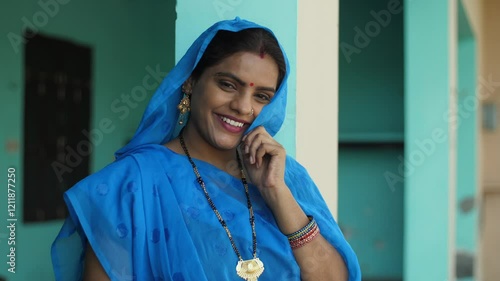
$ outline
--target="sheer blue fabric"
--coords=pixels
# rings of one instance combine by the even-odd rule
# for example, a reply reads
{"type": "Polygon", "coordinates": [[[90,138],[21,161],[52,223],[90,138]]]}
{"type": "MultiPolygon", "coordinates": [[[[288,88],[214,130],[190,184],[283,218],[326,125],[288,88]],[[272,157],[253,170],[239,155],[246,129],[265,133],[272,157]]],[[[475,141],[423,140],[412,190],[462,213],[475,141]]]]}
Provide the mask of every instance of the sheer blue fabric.
{"type": "MultiPolygon", "coordinates": [[[[201,35],[193,44],[182,59],[164,80],[148,105],[139,127],[131,142],[116,153],[116,161],[81,181],[65,193],[64,197],[70,213],[52,246],[52,258],[56,280],[82,280],[85,248],[89,242],[110,280],[153,280],[196,281],[243,280],[236,275],[237,259],[226,234],[206,200],[186,156],[178,154],[161,145],[176,137],[178,112],[176,106],[181,98],[180,87],[188,77],[210,41],[218,30],[238,31],[247,28],[262,27],[254,23],[236,18],[235,20],[216,23],[201,35]]],[[[226,221],[242,257],[249,260],[252,256],[252,238],[242,181],[204,161],[193,159],[205,181],[210,196],[226,221]]],[[[291,157],[287,157],[285,179],[297,201],[306,213],[315,217],[323,235],[341,254],[349,270],[350,281],[362,280],[356,255],[346,241],[314,183],[304,168],[291,157]]],[[[250,193],[255,212],[257,239],[257,254],[265,265],[265,270],[259,280],[300,280],[300,271],[286,238],[279,230],[272,214],[260,196],[256,187],[250,184],[250,193]]],[[[285,116],[287,75],[271,103],[265,107],[249,129],[262,125],[273,135],[279,130],[285,116]]],[[[311,267],[322,256],[311,256],[311,267]]]]}
{"type": "MultiPolygon", "coordinates": [[[[129,144],[122,148],[115,154],[118,158],[129,150],[140,144],[165,143],[174,138],[179,131],[177,106],[182,98],[181,87],[190,75],[201,58],[206,48],[218,30],[238,31],[249,28],[263,28],[274,34],[268,28],[237,18],[231,21],[222,21],[215,24],[205,31],[191,46],[186,53],[163,81],[148,105],[138,129],[129,144]]],[[[258,126],[264,126],[269,133],[273,136],[278,132],[282,124],[286,114],[286,106],[287,80],[290,72],[288,60],[284,52],[286,63],[286,73],[283,81],[274,96],[271,103],[265,107],[254,121],[247,131],[250,131],[258,126]]]]}

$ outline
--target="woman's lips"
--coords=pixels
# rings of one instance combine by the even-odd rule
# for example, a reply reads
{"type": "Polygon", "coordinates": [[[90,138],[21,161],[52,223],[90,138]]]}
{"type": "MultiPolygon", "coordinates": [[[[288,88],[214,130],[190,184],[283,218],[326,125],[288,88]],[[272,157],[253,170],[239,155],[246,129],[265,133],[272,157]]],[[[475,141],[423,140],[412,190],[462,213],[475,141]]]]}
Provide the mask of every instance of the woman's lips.
{"type": "Polygon", "coordinates": [[[217,118],[223,128],[232,133],[239,133],[243,132],[246,128],[248,124],[248,123],[242,121],[238,119],[234,119],[227,116],[219,115],[217,113],[217,118]]]}

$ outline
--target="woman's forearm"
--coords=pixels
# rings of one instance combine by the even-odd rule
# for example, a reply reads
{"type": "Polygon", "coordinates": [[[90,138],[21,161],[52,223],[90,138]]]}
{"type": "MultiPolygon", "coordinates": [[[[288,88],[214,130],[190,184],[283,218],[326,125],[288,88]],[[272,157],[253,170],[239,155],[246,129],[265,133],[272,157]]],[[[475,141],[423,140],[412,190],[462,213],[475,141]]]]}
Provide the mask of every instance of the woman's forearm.
{"type": "MultiPolygon", "coordinates": [[[[294,255],[301,271],[301,279],[305,281],[311,280],[318,281],[348,281],[348,274],[346,266],[342,258],[335,248],[325,239],[319,234],[315,239],[299,248],[293,250],[294,255]]],[[[308,224],[309,220],[307,216],[296,201],[287,186],[286,188],[280,188],[281,192],[274,197],[271,201],[270,207],[282,233],[287,234],[293,233],[308,224]]]]}

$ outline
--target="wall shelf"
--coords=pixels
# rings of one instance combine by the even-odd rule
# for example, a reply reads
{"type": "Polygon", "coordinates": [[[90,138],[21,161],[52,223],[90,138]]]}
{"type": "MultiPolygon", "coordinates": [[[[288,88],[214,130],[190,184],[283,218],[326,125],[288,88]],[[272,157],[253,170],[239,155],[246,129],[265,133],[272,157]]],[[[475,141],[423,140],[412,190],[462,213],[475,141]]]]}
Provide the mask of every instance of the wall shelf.
{"type": "Polygon", "coordinates": [[[399,133],[390,132],[386,133],[339,133],[339,146],[393,146],[404,146],[404,133],[399,133]]]}

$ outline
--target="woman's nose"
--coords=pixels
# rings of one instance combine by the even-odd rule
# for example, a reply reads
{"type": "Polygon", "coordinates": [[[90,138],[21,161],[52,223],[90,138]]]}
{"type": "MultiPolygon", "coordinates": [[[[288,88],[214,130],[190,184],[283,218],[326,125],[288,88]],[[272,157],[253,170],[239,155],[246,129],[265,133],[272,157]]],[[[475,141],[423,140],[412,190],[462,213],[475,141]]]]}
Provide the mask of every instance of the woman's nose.
{"type": "Polygon", "coordinates": [[[236,111],[241,115],[251,115],[253,112],[252,100],[252,96],[250,91],[245,91],[237,94],[234,98],[231,103],[231,108],[236,111]]]}

